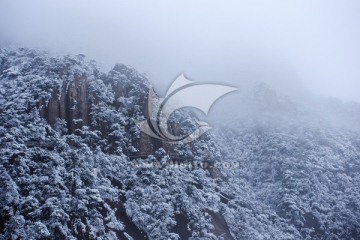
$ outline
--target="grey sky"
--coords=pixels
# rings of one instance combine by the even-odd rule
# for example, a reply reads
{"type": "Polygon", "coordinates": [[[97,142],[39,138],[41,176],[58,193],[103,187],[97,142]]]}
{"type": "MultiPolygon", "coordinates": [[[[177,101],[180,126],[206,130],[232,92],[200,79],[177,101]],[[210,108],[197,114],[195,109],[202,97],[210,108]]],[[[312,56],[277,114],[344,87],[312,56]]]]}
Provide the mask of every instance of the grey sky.
{"type": "Polygon", "coordinates": [[[68,53],[72,54],[83,53],[99,62],[99,66],[107,70],[116,62],[121,62],[134,67],[148,76],[156,84],[159,91],[163,92],[179,73],[183,72],[191,79],[204,82],[208,81],[239,85],[244,81],[266,81],[295,86],[301,85],[319,94],[360,102],[360,1],[281,0],[261,1],[212,1],[200,0],[164,1],[56,0],[49,1],[41,0],[24,1],[16,0],[0,0],[0,43],[2,47],[10,45],[30,47],[43,50],[49,50],[56,54],[68,53]]]}

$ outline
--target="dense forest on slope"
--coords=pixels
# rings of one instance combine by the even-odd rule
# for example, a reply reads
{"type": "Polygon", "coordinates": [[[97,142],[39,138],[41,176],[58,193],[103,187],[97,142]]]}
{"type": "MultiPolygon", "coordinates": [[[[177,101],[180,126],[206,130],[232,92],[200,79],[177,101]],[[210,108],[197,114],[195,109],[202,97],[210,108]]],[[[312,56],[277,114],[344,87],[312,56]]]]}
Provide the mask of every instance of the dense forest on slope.
{"type": "MultiPolygon", "coordinates": [[[[57,57],[27,49],[10,50],[2,49],[0,53],[0,235],[1,239],[359,239],[360,233],[360,138],[356,131],[315,127],[297,122],[279,127],[266,128],[259,123],[221,127],[189,144],[169,144],[158,141],[140,132],[133,120],[147,119],[146,102],[148,93],[151,86],[148,80],[134,69],[118,64],[108,73],[103,73],[93,61],[89,61],[82,55],[57,57]],[[184,162],[221,163],[238,163],[239,167],[220,168],[200,167],[175,167],[169,164],[175,155],[184,162]]],[[[190,111],[182,110],[173,113],[170,124],[175,135],[190,132],[196,127],[196,117],[190,111]]]]}

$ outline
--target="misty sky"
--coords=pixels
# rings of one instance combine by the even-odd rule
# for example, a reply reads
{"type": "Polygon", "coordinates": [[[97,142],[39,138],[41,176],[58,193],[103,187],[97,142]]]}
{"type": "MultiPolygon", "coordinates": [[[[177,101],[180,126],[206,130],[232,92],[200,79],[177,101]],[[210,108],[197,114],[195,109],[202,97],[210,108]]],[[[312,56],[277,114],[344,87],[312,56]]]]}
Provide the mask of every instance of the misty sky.
{"type": "Polygon", "coordinates": [[[179,73],[185,73],[189,78],[201,82],[217,82],[240,86],[246,81],[263,81],[296,88],[301,86],[321,95],[338,97],[344,100],[360,101],[360,1],[303,0],[293,1],[283,0],[253,1],[216,1],[196,0],[168,1],[52,0],[22,0],[0,0],[0,46],[21,46],[50,51],[54,54],[73,54],[82,53],[97,61],[104,70],[108,70],[117,62],[125,63],[146,74],[162,94],[179,73]]]}

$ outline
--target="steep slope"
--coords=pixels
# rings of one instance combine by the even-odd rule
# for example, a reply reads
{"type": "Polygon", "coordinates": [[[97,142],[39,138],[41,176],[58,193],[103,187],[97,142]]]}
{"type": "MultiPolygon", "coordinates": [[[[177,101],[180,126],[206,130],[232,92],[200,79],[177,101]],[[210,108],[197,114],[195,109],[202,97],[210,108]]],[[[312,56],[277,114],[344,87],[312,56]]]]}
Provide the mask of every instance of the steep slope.
{"type": "MultiPolygon", "coordinates": [[[[214,131],[189,144],[170,144],[156,140],[141,132],[133,121],[148,118],[146,103],[150,85],[147,79],[131,68],[118,64],[108,73],[101,72],[93,62],[80,55],[76,56],[54,57],[28,49],[0,50],[0,239],[7,239],[360,239],[360,144],[358,120],[360,106],[355,104],[349,105],[333,100],[314,101],[304,98],[299,102],[280,95],[262,83],[234,102],[232,117],[222,119],[223,126],[215,127],[214,131]]],[[[171,116],[169,126],[174,135],[182,135],[197,128],[194,113],[181,109],[171,116]]]]}
{"type": "MultiPolygon", "coordinates": [[[[213,169],[174,167],[168,164],[172,159],[168,153],[178,156],[182,161],[205,160],[219,158],[219,153],[208,135],[194,143],[186,145],[170,145],[161,143],[141,133],[134,123],[134,119],[140,120],[146,118],[146,98],[150,87],[148,81],[134,70],[122,65],[116,65],[107,75],[98,70],[93,62],[87,62],[82,55],[73,57],[69,56],[57,58],[28,49],[4,50],[0,51],[0,143],[1,159],[0,236],[4,239],[165,239],[195,238],[200,239],[233,238],[221,214],[221,203],[213,169]]],[[[190,130],[196,123],[189,112],[174,113],[171,124],[184,126],[190,130]]]]}

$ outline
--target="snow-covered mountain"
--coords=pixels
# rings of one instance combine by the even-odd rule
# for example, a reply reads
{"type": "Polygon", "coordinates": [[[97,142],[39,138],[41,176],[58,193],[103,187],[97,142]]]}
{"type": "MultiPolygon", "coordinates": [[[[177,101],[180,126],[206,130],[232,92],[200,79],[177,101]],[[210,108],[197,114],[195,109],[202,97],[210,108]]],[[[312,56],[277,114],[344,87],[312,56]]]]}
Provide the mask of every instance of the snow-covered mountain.
{"type": "MultiPolygon", "coordinates": [[[[333,127],[340,121],[355,126],[359,107],[338,104],[336,109],[330,109],[332,116],[342,111],[343,116],[336,121],[310,120],[316,118],[306,102],[299,103],[281,96],[266,86],[257,86],[240,102],[249,103],[233,107],[234,117],[191,144],[167,144],[141,133],[133,121],[148,118],[146,103],[150,85],[146,78],[131,68],[118,64],[108,73],[104,73],[82,55],[57,57],[27,49],[10,50],[2,49],[0,53],[0,235],[0,239],[360,239],[360,138],[355,127],[333,127]]],[[[196,117],[188,110],[174,112],[169,123],[174,134],[182,134],[196,127],[196,117]]],[[[322,100],[318,102],[326,113],[330,105],[322,100]]]]}
{"type": "MultiPolygon", "coordinates": [[[[190,237],[199,238],[208,238],[223,234],[231,239],[231,234],[222,220],[220,192],[217,188],[216,171],[207,169],[191,169],[171,167],[150,167],[142,163],[156,163],[161,164],[174,160],[168,156],[171,153],[184,161],[195,159],[200,160],[218,157],[218,151],[208,136],[190,145],[166,145],[141,133],[134,123],[134,119],[140,120],[147,116],[145,102],[149,89],[149,81],[134,70],[118,64],[107,74],[100,72],[92,62],[88,62],[81,56],[56,58],[27,49],[20,49],[16,51],[2,50],[0,54],[1,95],[0,99],[1,169],[1,220],[0,231],[2,238],[8,239],[177,239],[190,237]]],[[[185,125],[189,128],[196,122],[185,111],[173,117],[173,125],[185,125]]]]}

